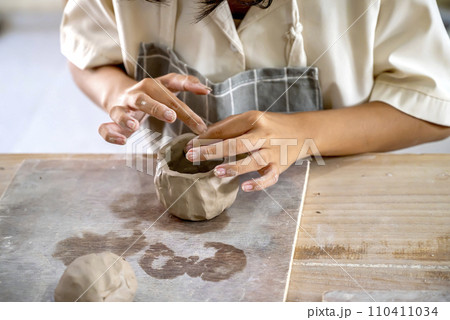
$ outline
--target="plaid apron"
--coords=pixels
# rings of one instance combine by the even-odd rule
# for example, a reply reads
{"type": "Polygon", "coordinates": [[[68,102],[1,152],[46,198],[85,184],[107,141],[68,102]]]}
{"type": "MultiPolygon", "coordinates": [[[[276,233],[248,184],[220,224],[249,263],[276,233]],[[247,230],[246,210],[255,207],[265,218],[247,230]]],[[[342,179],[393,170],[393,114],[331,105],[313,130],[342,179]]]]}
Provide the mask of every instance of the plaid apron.
{"type": "MultiPolygon", "coordinates": [[[[188,92],[180,92],[178,98],[184,102],[209,125],[226,118],[231,115],[238,114],[251,110],[289,113],[322,110],[322,99],[318,77],[318,69],[314,67],[294,67],[254,69],[242,72],[220,83],[213,83],[199,72],[179,59],[172,49],[152,43],[146,44],[142,43],[139,52],[136,74],[136,80],[140,81],[148,77],[156,78],[171,73],[176,73],[195,76],[205,85],[212,88],[212,92],[206,96],[198,95],[188,92]]],[[[192,131],[179,120],[172,124],[165,124],[151,117],[150,130],[162,131],[164,135],[175,136],[192,131]]]]}

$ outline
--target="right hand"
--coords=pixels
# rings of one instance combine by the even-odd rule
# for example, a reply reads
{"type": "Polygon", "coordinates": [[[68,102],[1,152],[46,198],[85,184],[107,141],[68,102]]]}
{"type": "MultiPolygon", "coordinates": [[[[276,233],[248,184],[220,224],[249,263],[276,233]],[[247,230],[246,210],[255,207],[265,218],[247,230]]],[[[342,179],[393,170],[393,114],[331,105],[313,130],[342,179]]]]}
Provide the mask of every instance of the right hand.
{"type": "Polygon", "coordinates": [[[186,124],[194,133],[199,134],[205,132],[207,127],[201,118],[196,114],[183,102],[176,97],[175,92],[186,91],[201,95],[205,95],[209,93],[210,89],[202,84],[196,77],[172,73],[155,79],[150,78],[146,78],[125,90],[111,105],[106,107],[113,122],[103,123],[99,128],[100,135],[108,142],[115,144],[124,145],[128,137],[138,130],[140,123],[146,114],[168,123],[172,123],[178,118],[186,124]]]}

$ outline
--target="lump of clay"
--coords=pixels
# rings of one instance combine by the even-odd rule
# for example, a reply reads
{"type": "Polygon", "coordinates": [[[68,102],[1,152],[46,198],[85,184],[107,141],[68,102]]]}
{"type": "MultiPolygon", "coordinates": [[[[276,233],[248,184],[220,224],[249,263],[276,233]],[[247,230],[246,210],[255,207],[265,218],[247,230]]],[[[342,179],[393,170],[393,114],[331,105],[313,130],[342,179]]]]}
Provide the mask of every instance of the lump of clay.
{"type": "Polygon", "coordinates": [[[185,134],[177,137],[161,148],[158,154],[158,161],[154,180],[158,197],[163,206],[171,213],[179,218],[187,220],[196,221],[211,219],[217,216],[234,203],[239,187],[239,182],[237,177],[220,178],[214,176],[213,168],[224,161],[201,161],[198,166],[185,159],[184,148],[189,141],[196,136],[193,134],[185,134]]]}
{"type": "Polygon", "coordinates": [[[137,281],[133,270],[128,262],[113,253],[107,252],[90,254],[79,257],[72,262],[67,268],[63,274],[55,290],[54,298],[56,302],[72,302],[76,301],[85,302],[129,302],[133,301],[137,287],[137,281]]]}

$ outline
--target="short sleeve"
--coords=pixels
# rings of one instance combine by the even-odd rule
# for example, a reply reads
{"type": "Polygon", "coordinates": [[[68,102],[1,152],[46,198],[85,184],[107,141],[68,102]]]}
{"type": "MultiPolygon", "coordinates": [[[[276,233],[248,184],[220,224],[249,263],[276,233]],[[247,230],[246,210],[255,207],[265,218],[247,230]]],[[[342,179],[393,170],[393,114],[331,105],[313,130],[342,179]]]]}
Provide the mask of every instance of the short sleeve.
{"type": "Polygon", "coordinates": [[[119,41],[112,0],[79,0],[75,1],[68,1],[64,11],[60,30],[61,52],[66,58],[78,67],[82,69],[90,68],[104,65],[119,64],[123,62],[119,41]]]}
{"type": "Polygon", "coordinates": [[[374,55],[374,71],[375,83],[369,101],[382,101],[414,117],[434,123],[450,127],[450,41],[442,22],[436,2],[428,0],[381,0],[380,10],[375,34],[374,55]]]}

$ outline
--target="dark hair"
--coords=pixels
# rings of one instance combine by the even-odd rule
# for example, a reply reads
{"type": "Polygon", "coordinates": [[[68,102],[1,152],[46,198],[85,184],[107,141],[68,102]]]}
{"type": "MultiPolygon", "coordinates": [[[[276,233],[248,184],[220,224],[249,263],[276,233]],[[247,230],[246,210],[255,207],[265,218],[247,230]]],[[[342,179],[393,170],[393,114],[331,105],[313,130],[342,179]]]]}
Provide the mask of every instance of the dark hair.
{"type": "MultiPolygon", "coordinates": [[[[207,16],[215,10],[222,2],[227,0],[200,0],[199,2],[202,7],[196,19],[197,22],[201,20],[207,16]]],[[[273,0],[235,0],[240,4],[248,6],[258,6],[261,8],[267,8],[271,5],[273,0]]],[[[165,3],[171,0],[144,0],[150,2],[165,3]]]]}

